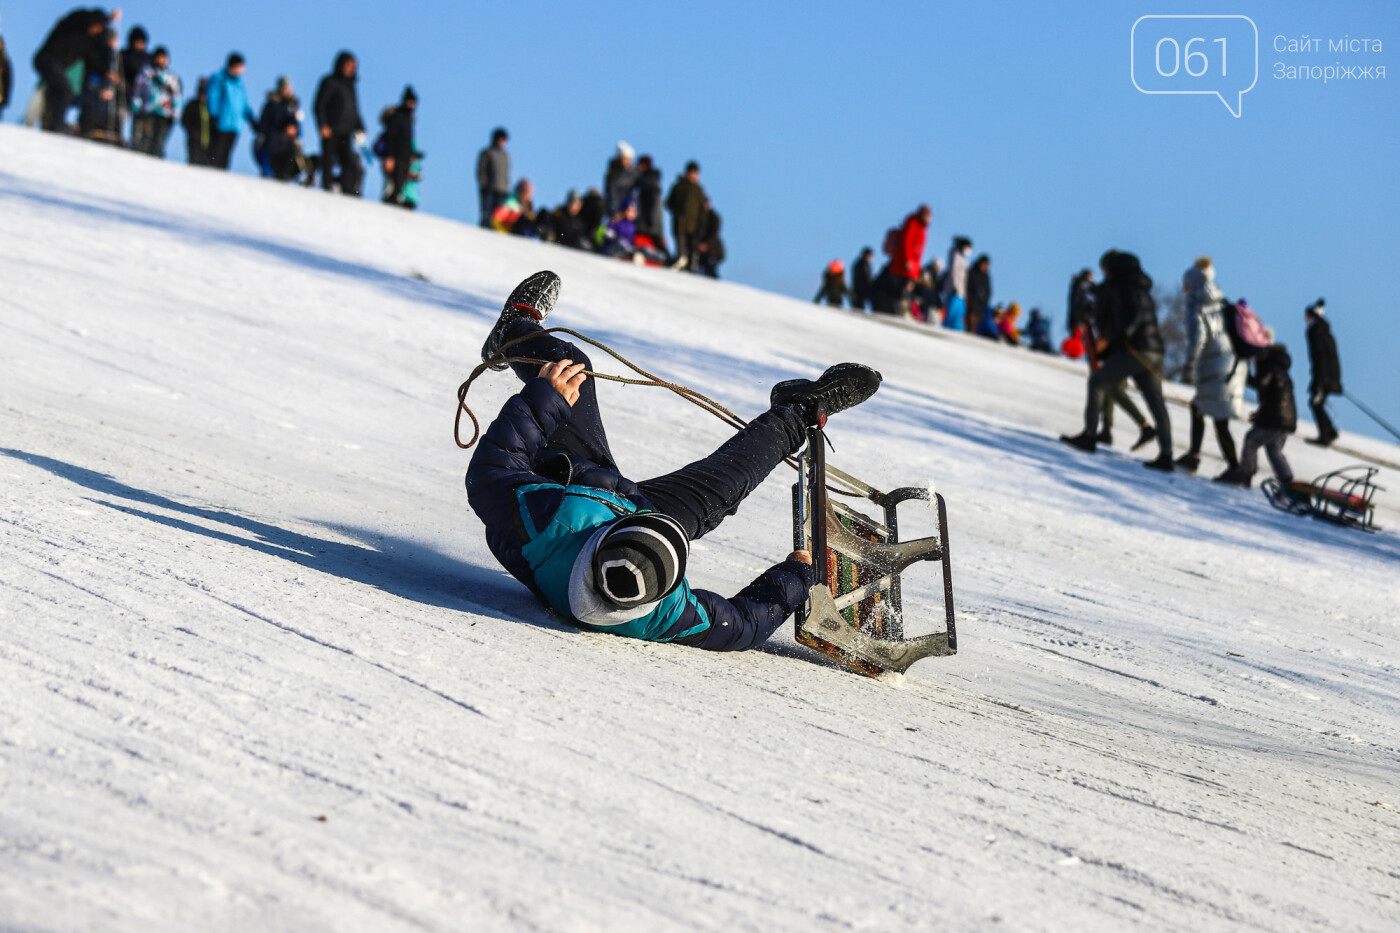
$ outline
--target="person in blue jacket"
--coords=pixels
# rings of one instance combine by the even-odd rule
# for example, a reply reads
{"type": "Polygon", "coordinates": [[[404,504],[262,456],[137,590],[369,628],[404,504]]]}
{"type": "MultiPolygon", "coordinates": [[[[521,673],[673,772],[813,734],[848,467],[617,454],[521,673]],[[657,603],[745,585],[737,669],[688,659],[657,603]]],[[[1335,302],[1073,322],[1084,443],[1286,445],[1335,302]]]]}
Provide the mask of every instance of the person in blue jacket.
{"type": "Polygon", "coordinates": [[[207,105],[211,123],[208,164],[227,170],[241,124],[245,122],[251,127],[256,127],[256,120],[241,79],[246,67],[243,55],[235,52],[229,55],[225,67],[209,79],[207,93],[207,105]]]}
{"type": "Polygon", "coordinates": [[[489,548],[504,568],[570,623],[587,630],[716,650],[743,650],[764,642],[805,600],[813,579],[810,554],[798,551],[766,571],[731,599],[691,587],[685,579],[689,542],[717,528],[781,461],[804,446],[807,427],[869,398],[879,388],[881,374],[857,363],[832,366],[818,380],[790,380],[773,386],[769,408],[709,456],[669,474],[636,484],[622,475],[610,451],[586,354],[541,327],[557,300],[562,282],[547,270],[528,277],[511,294],[481,353],[494,369],[512,368],[524,384],[482,436],[465,478],[469,503],[484,525],[489,548]]]}

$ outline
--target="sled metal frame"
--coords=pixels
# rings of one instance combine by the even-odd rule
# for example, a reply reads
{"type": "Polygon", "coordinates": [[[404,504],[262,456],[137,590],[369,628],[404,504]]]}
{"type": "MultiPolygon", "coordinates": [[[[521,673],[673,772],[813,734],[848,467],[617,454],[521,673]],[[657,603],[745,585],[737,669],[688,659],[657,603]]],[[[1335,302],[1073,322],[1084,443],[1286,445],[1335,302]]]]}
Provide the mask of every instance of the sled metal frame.
{"type": "Polygon", "coordinates": [[[1290,488],[1285,488],[1272,478],[1262,481],[1261,488],[1271,505],[1280,510],[1370,532],[1381,531],[1374,523],[1374,496],[1382,488],[1373,483],[1379,468],[1360,465],[1353,465],[1322,475],[1309,484],[1297,484],[1290,488]]]}
{"type": "Polygon", "coordinates": [[[885,493],[826,463],[822,427],[810,427],[807,447],[799,456],[799,478],[793,489],[794,548],[811,551],[816,578],[805,606],[796,613],[795,636],[797,641],[836,659],[860,673],[874,677],[886,671],[903,672],[921,658],[954,655],[957,649],[946,505],[942,496],[935,493],[939,535],[901,542],[898,535],[898,505],[908,501],[930,501],[930,489],[909,486],[885,493]],[[917,638],[904,637],[901,575],[909,566],[922,561],[941,561],[943,575],[946,630],[917,638]],[[830,497],[828,482],[882,509],[882,520],[873,519],[830,497]]]}

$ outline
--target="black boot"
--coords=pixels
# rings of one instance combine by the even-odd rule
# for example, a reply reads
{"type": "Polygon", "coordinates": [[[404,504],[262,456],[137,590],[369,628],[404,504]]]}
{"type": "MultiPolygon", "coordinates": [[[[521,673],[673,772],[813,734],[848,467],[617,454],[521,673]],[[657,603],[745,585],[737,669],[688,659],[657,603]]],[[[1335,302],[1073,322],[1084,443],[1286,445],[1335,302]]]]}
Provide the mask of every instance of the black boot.
{"type": "Polygon", "coordinates": [[[1188,453],[1179,458],[1175,462],[1175,466],[1180,469],[1188,473],[1193,475],[1198,471],[1200,464],[1200,458],[1198,454],[1188,453]]]}
{"type": "Polygon", "coordinates": [[[1060,440],[1064,443],[1077,449],[1090,453],[1095,452],[1097,444],[1095,437],[1086,432],[1073,436],[1061,435],[1060,440]]]}
{"type": "Polygon", "coordinates": [[[1105,428],[1097,435],[1097,443],[1104,446],[1111,447],[1113,443],[1111,429],[1105,428]]]}
{"type": "Polygon", "coordinates": [[[770,392],[770,404],[775,407],[793,404],[808,406],[807,413],[810,423],[821,424],[826,417],[855,406],[874,395],[882,380],[881,374],[869,367],[856,363],[841,363],[827,369],[818,380],[797,379],[780,382],[770,392]]]}
{"type": "Polygon", "coordinates": [[[1174,462],[1169,454],[1160,455],[1160,456],[1154,460],[1145,462],[1144,465],[1147,468],[1167,473],[1171,473],[1175,471],[1175,466],[1174,462]]]}
{"type": "Polygon", "coordinates": [[[1151,425],[1142,425],[1139,436],[1133,445],[1131,449],[1136,451],[1150,443],[1156,439],[1157,435],[1155,427],[1151,425]]]}
{"type": "Polygon", "coordinates": [[[517,285],[505,302],[500,316],[483,345],[481,354],[483,362],[488,362],[492,370],[506,370],[509,364],[505,362],[489,362],[498,355],[508,325],[523,318],[530,318],[541,323],[549,316],[560,294],[562,282],[554,272],[542,271],[530,276],[517,285]]]}

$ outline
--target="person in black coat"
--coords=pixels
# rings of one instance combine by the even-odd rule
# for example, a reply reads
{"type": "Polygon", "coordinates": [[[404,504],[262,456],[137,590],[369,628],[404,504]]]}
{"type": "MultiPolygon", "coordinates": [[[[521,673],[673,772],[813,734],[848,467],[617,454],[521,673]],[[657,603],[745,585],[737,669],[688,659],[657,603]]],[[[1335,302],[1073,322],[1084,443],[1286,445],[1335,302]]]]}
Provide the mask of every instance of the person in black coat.
{"type": "Polygon", "coordinates": [[[988,255],[982,253],[973,263],[967,274],[967,284],[965,328],[968,333],[978,333],[989,303],[992,290],[989,271],[990,259],[988,255]]]}
{"type": "Polygon", "coordinates": [[[582,200],[578,217],[583,229],[583,235],[585,239],[586,249],[596,249],[596,242],[594,238],[598,228],[602,225],[606,216],[606,203],[600,191],[596,188],[592,188],[587,191],[582,200]]]}
{"type": "Polygon", "coordinates": [[[355,148],[355,137],[365,131],[359,108],[356,85],[358,63],[353,54],[343,50],[336,58],[333,71],[322,79],[316,94],[314,112],[322,141],[320,166],[323,188],[331,191],[337,183],[342,194],[360,196],[363,177],[363,168],[355,148]]]}
{"type": "Polygon", "coordinates": [[[1318,431],[1318,437],[1308,442],[1322,446],[1328,446],[1336,440],[1338,433],[1325,408],[1328,395],[1343,394],[1339,356],[1329,323],[1325,319],[1325,299],[1320,299],[1305,312],[1311,378],[1308,389],[1310,406],[1318,431]]]}
{"type": "Polygon", "coordinates": [[[4,43],[3,36],[0,36],[0,116],[9,104],[13,87],[13,68],[4,43]]]}
{"type": "Polygon", "coordinates": [[[553,211],[550,224],[554,242],[566,247],[576,249],[587,249],[586,235],[581,217],[582,201],[575,190],[570,190],[564,203],[553,211]]]}
{"type": "Polygon", "coordinates": [[[819,304],[824,303],[832,307],[840,308],[850,291],[846,283],[844,272],[844,265],[839,259],[832,261],[824,271],[820,287],[812,302],[819,304]]]}
{"type": "Polygon", "coordinates": [[[1251,417],[1252,425],[1244,440],[1238,466],[1217,478],[1220,482],[1248,487],[1257,469],[1257,454],[1260,447],[1264,447],[1278,483],[1287,488],[1293,481],[1293,473],[1283,453],[1283,447],[1288,437],[1296,430],[1297,418],[1294,389],[1290,374],[1291,359],[1285,346],[1272,342],[1274,335],[1269,331],[1271,345],[1254,360],[1254,371],[1248,381],[1258,394],[1258,408],[1251,417]]]}
{"type": "Polygon", "coordinates": [[[44,130],[52,132],[63,131],[65,113],[74,104],[75,94],[67,76],[68,71],[76,62],[93,60],[107,51],[107,41],[104,33],[113,15],[100,8],[75,9],[60,19],[33,57],[33,67],[45,86],[45,108],[42,124],[44,130]]]}
{"type": "Polygon", "coordinates": [[[400,104],[386,112],[383,118],[383,148],[382,167],[385,177],[384,203],[403,204],[403,189],[407,181],[413,159],[414,145],[414,123],[418,98],[411,85],[404,89],[400,104]]]}
{"type": "Polygon", "coordinates": [[[704,216],[695,248],[696,264],[694,272],[713,278],[718,278],[718,266],[725,260],[725,248],[721,235],[721,217],[712,207],[707,197],[704,201],[704,216]]]}
{"type": "Polygon", "coordinates": [[[866,310],[870,308],[873,295],[873,275],[871,261],[873,254],[873,249],[865,246],[852,266],[852,279],[850,291],[851,299],[851,307],[855,309],[866,310]]]}
{"type": "Polygon", "coordinates": [[[284,76],[278,79],[276,90],[268,95],[258,121],[257,132],[267,175],[279,181],[298,177],[302,171],[299,142],[301,113],[299,102],[293,91],[290,79],[284,76]]]}
{"type": "Polygon", "coordinates": [[[127,111],[133,110],[133,95],[136,78],[147,65],[151,63],[152,55],[148,50],[149,36],[144,27],[138,25],[129,30],[126,47],[121,51],[121,64],[126,93],[124,104],[127,111]]]}
{"type": "Polygon", "coordinates": [[[208,105],[208,77],[201,77],[198,81],[196,93],[186,103],[182,111],[180,121],[186,135],[188,163],[192,165],[208,165],[212,126],[208,105]]]}
{"type": "Polygon", "coordinates": [[[636,199],[638,215],[635,233],[649,237],[657,251],[666,252],[666,243],[664,233],[664,206],[662,173],[655,165],[651,155],[643,155],[637,162],[636,199]]]}
{"type": "Polygon", "coordinates": [[[1105,278],[1094,290],[1094,306],[1097,326],[1096,345],[1101,364],[1089,379],[1083,431],[1079,435],[1060,437],[1063,442],[1087,452],[1093,452],[1097,446],[1100,414],[1107,395],[1115,384],[1131,377],[1147,403],[1155,425],[1159,456],[1145,466],[1165,472],[1174,471],[1171,441],[1171,428],[1162,393],[1161,376],[1164,360],[1164,345],[1158,324],[1156,303],[1152,295],[1152,281],[1142,270],[1138,258],[1130,253],[1109,250],[1099,261],[1105,278]]]}

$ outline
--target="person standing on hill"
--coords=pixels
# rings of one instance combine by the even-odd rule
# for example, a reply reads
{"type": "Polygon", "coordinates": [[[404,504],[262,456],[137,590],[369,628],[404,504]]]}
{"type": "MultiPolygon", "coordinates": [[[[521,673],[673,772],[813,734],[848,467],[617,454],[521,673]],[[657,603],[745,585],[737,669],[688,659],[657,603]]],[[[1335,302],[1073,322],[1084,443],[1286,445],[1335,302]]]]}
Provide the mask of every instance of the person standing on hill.
{"type": "Polygon", "coordinates": [[[844,272],[844,264],[841,260],[837,259],[831,262],[823,272],[821,285],[813,300],[817,304],[825,303],[829,306],[839,308],[843,306],[843,301],[850,291],[846,283],[844,272]]]}
{"type": "Polygon", "coordinates": [[[208,154],[209,164],[227,171],[241,124],[245,122],[252,128],[256,128],[256,118],[250,106],[242,80],[246,65],[242,55],[236,52],[229,54],[225,67],[209,80],[207,91],[207,105],[211,123],[210,142],[208,154]]]}
{"type": "Polygon", "coordinates": [[[1089,380],[1083,431],[1078,435],[1060,437],[1063,442],[1091,454],[1096,450],[1100,415],[1106,394],[1114,384],[1128,378],[1133,379],[1147,403],[1155,424],[1160,456],[1144,465],[1163,472],[1173,472],[1171,428],[1161,390],[1161,375],[1164,358],[1164,345],[1158,323],[1156,303],[1152,295],[1152,281],[1142,270],[1138,258],[1130,253],[1110,250],[1099,260],[1105,279],[1095,290],[1095,309],[1101,328],[1096,341],[1102,364],[1089,380]]]}
{"type": "Polygon", "coordinates": [[[891,273],[898,279],[897,286],[901,294],[910,291],[919,278],[922,265],[922,257],[926,242],[928,227],[932,218],[932,209],[927,205],[921,205],[906,217],[889,252],[891,273]]]}
{"type": "Polygon", "coordinates": [[[213,128],[208,106],[208,91],[209,79],[201,76],[198,80],[196,94],[187,102],[181,114],[181,123],[186,135],[188,163],[192,165],[208,165],[213,128]]]}
{"type": "Polygon", "coordinates": [[[126,47],[121,51],[121,61],[122,73],[127,94],[127,98],[124,102],[126,110],[135,113],[134,98],[136,80],[143,70],[151,61],[153,54],[148,52],[149,36],[144,27],[138,25],[129,30],[126,47]]]}
{"type": "Polygon", "coordinates": [[[873,271],[871,261],[873,257],[873,249],[869,247],[864,247],[852,267],[852,278],[850,290],[851,308],[865,311],[869,310],[873,295],[873,271]]]}
{"type": "Polygon", "coordinates": [[[510,158],[506,148],[509,137],[505,128],[497,128],[492,132],[490,144],[479,153],[476,172],[480,201],[480,215],[479,226],[489,229],[496,209],[502,205],[510,195],[510,158]]]}
{"type": "Polygon", "coordinates": [[[1309,403],[1318,431],[1318,437],[1307,442],[1320,446],[1330,446],[1339,435],[1325,408],[1328,396],[1343,393],[1339,355],[1325,315],[1325,299],[1321,299],[1305,310],[1305,317],[1311,376],[1309,387],[1309,403]]]}
{"type": "Polygon", "coordinates": [[[639,174],[634,165],[635,150],[626,141],[619,141],[614,157],[609,161],[606,169],[603,190],[606,196],[609,214],[615,215],[621,211],[623,203],[633,200],[639,174]]]}
{"type": "Polygon", "coordinates": [[[1257,391],[1259,404],[1251,419],[1253,425],[1245,437],[1238,466],[1216,478],[1220,482],[1249,488],[1257,468],[1257,453],[1260,446],[1265,449],[1278,482],[1287,490],[1294,478],[1290,465],[1282,453],[1287,439],[1296,429],[1296,404],[1293,385],[1290,374],[1291,359],[1285,346],[1275,343],[1272,331],[1268,331],[1270,346],[1254,360],[1255,372],[1248,382],[1257,391]]]}
{"type": "Polygon", "coordinates": [[[260,164],[267,176],[283,182],[301,175],[303,161],[299,140],[302,116],[298,99],[294,93],[291,79],[282,75],[278,80],[275,90],[268,94],[258,122],[258,130],[262,143],[260,164]]]}
{"type": "MultiPolygon", "coordinates": [[[[1084,347],[1091,373],[1097,370],[1100,364],[1096,335],[1098,331],[1111,329],[1111,322],[1100,325],[1095,300],[1095,289],[1092,270],[1085,268],[1076,275],[1071,283],[1067,324],[1072,335],[1078,335],[1084,347]]],[[[1109,387],[1104,396],[1102,429],[1097,438],[1097,443],[1109,446],[1113,443],[1112,430],[1116,408],[1122,408],[1136,424],[1140,433],[1132,449],[1137,450],[1153,440],[1157,434],[1127,393],[1127,379],[1122,379],[1109,387]]]]}
{"type": "Polygon", "coordinates": [[[963,330],[966,326],[966,311],[967,283],[972,243],[970,239],[960,236],[954,237],[949,251],[944,278],[944,305],[947,310],[944,319],[944,327],[956,330],[963,330]]]}
{"type": "Polygon", "coordinates": [[[0,117],[10,102],[13,86],[13,67],[5,46],[3,35],[0,35],[0,117]]]}
{"type": "Polygon", "coordinates": [[[968,333],[985,334],[984,321],[992,292],[992,285],[990,277],[990,257],[983,253],[972,264],[967,274],[966,283],[966,313],[965,326],[968,333]]]}
{"type": "Polygon", "coordinates": [[[364,134],[364,126],[359,109],[356,84],[358,63],[354,55],[346,50],[337,55],[332,71],[321,80],[315,99],[314,111],[321,139],[321,154],[320,167],[323,188],[328,191],[337,188],[342,194],[359,197],[363,178],[363,169],[356,147],[357,138],[364,134]]]}
{"type": "Polygon", "coordinates": [[[705,219],[705,193],[699,182],[700,170],[698,163],[692,160],[685,167],[683,175],[677,179],[667,196],[666,205],[672,216],[673,235],[676,243],[676,257],[673,268],[695,270],[698,241],[705,219]]]}
{"type": "Polygon", "coordinates": [[[1191,437],[1189,450],[1176,461],[1176,466],[1192,474],[1198,471],[1206,418],[1212,419],[1217,440],[1228,471],[1234,471],[1238,465],[1235,443],[1230,432],[1230,419],[1243,415],[1243,399],[1247,370],[1236,358],[1226,325],[1223,293],[1214,283],[1215,270],[1209,257],[1200,257],[1183,275],[1183,290],[1186,296],[1186,332],[1188,356],[1183,382],[1194,383],[1196,390],[1191,405],[1191,437]]]}
{"type": "Polygon", "coordinates": [[[384,203],[404,205],[403,193],[414,158],[414,126],[418,98],[412,86],[404,88],[400,104],[388,110],[383,117],[383,146],[382,167],[385,178],[384,203]]]}
{"type": "Polygon", "coordinates": [[[718,266],[725,260],[725,249],[721,234],[721,216],[714,210],[708,196],[704,201],[704,218],[696,241],[695,272],[708,277],[718,279],[718,266]]]}
{"type": "Polygon", "coordinates": [[[73,10],[59,20],[34,56],[33,66],[45,88],[45,108],[41,126],[47,132],[63,132],[65,114],[74,104],[76,93],[74,79],[70,79],[69,72],[79,63],[94,59],[104,51],[107,41],[105,34],[108,24],[119,20],[121,11],[117,8],[110,13],[100,8],[73,10]]]}
{"type": "Polygon", "coordinates": [[[179,78],[169,70],[170,58],[168,50],[159,46],[152,54],[147,64],[137,75],[131,95],[133,116],[131,146],[133,150],[164,159],[166,140],[181,104],[182,90],[179,78]]]}
{"type": "Polygon", "coordinates": [[[644,154],[637,162],[636,200],[639,212],[637,224],[637,235],[649,238],[657,250],[663,253],[668,252],[664,232],[664,200],[662,192],[663,183],[661,171],[655,166],[652,156],[644,154]]]}

